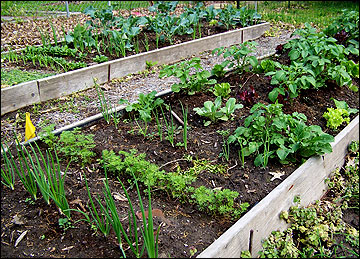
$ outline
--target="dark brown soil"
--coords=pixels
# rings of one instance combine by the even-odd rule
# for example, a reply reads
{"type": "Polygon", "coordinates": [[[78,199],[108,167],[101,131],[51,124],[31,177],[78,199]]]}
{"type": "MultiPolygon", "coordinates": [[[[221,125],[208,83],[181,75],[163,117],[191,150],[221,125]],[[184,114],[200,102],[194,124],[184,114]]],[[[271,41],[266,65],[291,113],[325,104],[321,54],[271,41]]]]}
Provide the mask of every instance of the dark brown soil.
{"type": "MultiPolygon", "coordinates": [[[[156,134],[151,138],[145,138],[137,132],[134,122],[120,122],[118,129],[102,120],[91,123],[83,128],[83,133],[94,134],[96,158],[92,164],[82,168],[73,162],[68,171],[66,182],[67,197],[71,208],[85,209],[88,198],[84,182],[80,174],[86,175],[92,194],[102,194],[104,172],[97,159],[101,158],[101,150],[128,151],[134,147],[140,153],[146,153],[146,159],[168,172],[174,171],[178,165],[183,169],[191,167],[191,163],[180,160],[187,154],[199,159],[205,159],[215,164],[222,164],[228,168],[226,176],[203,171],[193,186],[205,185],[210,188],[223,187],[240,193],[237,202],[249,202],[251,208],[299,166],[301,161],[294,164],[283,165],[271,159],[267,168],[253,167],[253,157],[247,158],[243,169],[240,165],[235,147],[231,147],[229,162],[219,156],[222,146],[222,137],[216,131],[227,129],[233,132],[250,112],[249,104],[236,111],[234,120],[214,123],[207,127],[203,127],[203,119],[193,111],[193,107],[201,107],[204,101],[215,99],[213,94],[204,92],[189,96],[178,92],[162,97],[178,116],[182,117],[180,102],[189,109],[188,151],[181,147],[172,147],[167,140],[161,141],[156,134]],[[281,172],[285,174],[280,179],[272,179],[270,172],[281,172]]],[[[86,222],[75,222],[83,217],[80,213],[72,212],[73,227],[64,232],[59,226],[58,221],[62,217],[53,203],[49,206],[40,198],[31,205],[26,199],[30,197],[17,180],[15,192],[2,187],[1,206],[1,220],[2,236],[1,253],[3,257],[117,257],[122,256],[113,231],[107,239],[99,233],[95,235],[86,222]],[[23,230],[28,230],[27,234],[17,247],[13,247],[15,242],[23,230]],[[16,215],[21,222],[14,221],[16,215]]],[[[228,217],[212,216],[198,210],[196,206],[183,201],[173,199],[164,191],[152,190],[152,207],[162,211],[166,219],[155,217],[155,227],[162,223],[159,239],[159,257],[191,257],[191,251],[196,251],[193,256],[197,255],[229,228],[235,221],[228,217]]],[[[285,113],[300,112],[308,117],[308,124],[320,125],[324,131],[335,136],[344,126],[335,131],[326,128],[326,122],[322,115],[328,107],[334,107],[331,97],[346,101],[351,108],[359,107],[359,93],[355,93],[344,87],[329,84],[327,88],[303,92],[298,98],[284,103],[283,109],[285,113]]],[[[269,81],[262,75],[247,72],[240,76],[231,72],[223,81],[230,82],[232,89],[231,96],[237,98],[240,90],[248,89],[252,85],[259,97],[254,101],[268,103],[267,95],[271,88],[269,81]]],[[[109,181],[112,192],[123,193],[120,185],[115,176],[110,174],[109,181]]],[[[121,217],[126,217],[128,206],[127,201],[116,201],[121,217]]],[[[137,197],[133,189],[129,189],[132,200],[138,210],[137,197]]],[[[156,125],[153,121],[149,126],[148,132],[157,133],[156,125]]],[[[176,137],[175,143],[182,141],[181,131],[176,137]]],[[[121,180],[127,185],[128,176],[121,176],[121,180]]],[[[132,256],[131,252],[124,243],[127,255],[132,256]]],[[[346,217],[353,222],[354,218],[350,215],[346,217]]],[[[45,144],[40,143],[44,149],[45,144]]]]}

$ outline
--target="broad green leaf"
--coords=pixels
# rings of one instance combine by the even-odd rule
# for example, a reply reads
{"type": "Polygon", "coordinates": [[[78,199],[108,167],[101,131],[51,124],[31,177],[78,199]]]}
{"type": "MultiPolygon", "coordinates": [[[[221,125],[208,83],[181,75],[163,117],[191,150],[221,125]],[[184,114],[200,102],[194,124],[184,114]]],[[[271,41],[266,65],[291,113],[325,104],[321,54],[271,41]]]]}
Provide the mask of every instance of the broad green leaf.
{"type": "Polygon", "coordinates": [[[288,53],[290,54],[288,54],[291,60],[295,60],[299,58],[300,56],[300,55],[299,51],[298,51],[294,49],[293,49],[288,53]]]}
{"type": "Polygon", "coordinates": [[[279,88],[274,88],[268,95],[269,98],[271,102],[275,102],[278,96],[278,91],[277,89],[279,88]]]}
{"type": "Polygon", "coordinates": [[[284,147],[277,149],[276,153],[278,156],[280,160],[285,160],[288,155],[290,152],[290,150],[284,147]]]}

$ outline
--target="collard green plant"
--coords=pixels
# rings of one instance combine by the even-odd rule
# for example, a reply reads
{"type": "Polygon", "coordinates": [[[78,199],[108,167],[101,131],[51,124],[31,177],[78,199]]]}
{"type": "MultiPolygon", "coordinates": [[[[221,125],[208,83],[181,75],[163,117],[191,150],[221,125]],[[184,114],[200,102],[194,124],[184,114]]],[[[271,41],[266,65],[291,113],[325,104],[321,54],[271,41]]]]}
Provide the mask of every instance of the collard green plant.
{"type": "Polygon", "coordinates": [[[166,14],[170,14],[168,13],[171,12],[175,11],[176,7],[177,7],[178,1],[156,1],[153,5],[148,8],[148,9],[150,12],[154,12],[166,14]]]}
{"type": "Polygon", "coordinates": [[[332,108],[327,108],[327,112],[324,113],[323,116],[327,121],[327,125],[326,126],[332,129],[337,129],[340,125],[344,123],[344,121],[347,125],[350,121],[349,115],[353,113],[357,113],[358,109],[351,109],[345,101],[339,101],[333,98],[331,98],[335,101],[336,109],[332,108]]]}

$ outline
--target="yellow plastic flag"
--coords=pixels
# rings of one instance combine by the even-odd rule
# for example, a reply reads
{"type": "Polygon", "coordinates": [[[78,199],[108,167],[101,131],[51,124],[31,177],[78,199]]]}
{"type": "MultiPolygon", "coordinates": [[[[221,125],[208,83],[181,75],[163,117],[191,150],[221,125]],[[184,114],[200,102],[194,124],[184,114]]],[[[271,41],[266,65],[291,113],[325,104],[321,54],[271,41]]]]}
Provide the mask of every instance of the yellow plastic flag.
{"type": "Polygon", "coordinates": [[[30,113],[28,112],[26,112],[26,116],[25,129],[25,141],[29,140],[30,139],[35,137],[35,129],[36,129],[34,125],[32,123],[30,119],[30,113]]]}

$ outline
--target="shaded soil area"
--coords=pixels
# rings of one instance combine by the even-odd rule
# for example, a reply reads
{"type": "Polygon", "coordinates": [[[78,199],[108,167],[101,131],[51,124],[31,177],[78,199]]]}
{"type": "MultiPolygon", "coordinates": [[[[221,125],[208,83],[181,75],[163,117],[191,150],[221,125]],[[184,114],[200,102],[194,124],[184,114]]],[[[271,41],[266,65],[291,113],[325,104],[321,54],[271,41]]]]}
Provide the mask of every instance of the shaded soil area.
{"type": "MultiPolygon", "coordinates": [[[[240,193],[235,202],[241,203],[248,202],[251,208],[263,198],[301,164],[300,160],[293,164],[283,165],[275,160],[270,160],[266,169],[253,166],[254,157],[247,157],[244,167],[239,163],[236,146],[230,146],[230,156],[228,161],[221,157],[223,138],[217,131],[227,129],[232,133],[247,117],[252,104],[243,103],[245,108],[236,110],[233,120],[214,123],[207,127],[203,127],[203,119],[192,109],[203,106],[204,101],[216,99],[212,92],[202,92],[191,96],[181,93],[172,93],[162,97],[177,115],[182,118],[181,104],[189,110],[188,150],[181,146],[172,145],[164,138],[161,142],[157,132],[156,124],[153,120],[149,125],[147,138],[138,133],[139,127],[131,118],[131,114],[123,113],[123,119],[116,130],[113,123],[107,124],[103,119],[91,123],[83,127],[82,132],[88,134],[94,134],[96,156],[91,164],[82,168],[79,164],[73,163],[69,167],[65,183],[69,203],[71,208],[85,211],[88,198],[83,177],[85,174],[92,194],[102,194],[103,187],[104,171],[98,160],[105,149],[114,151],[136,149],[140,153],[146,153],[146,160],[154,163],[167,172],[173,172],[177,170],[187,170],[194,164],[184,159],[184,155],[192,156],[196,160],[206,160],[213,164],[222,164],[226,169],[226,173],[221,174],[208,170],[202,171],[193,184],[194,188],[203,185],[209,188],[227,188],[240,193]],[[282,176],[275,178],[274,173],[282,176]]],[[[1,223],[2,235],[1,252],[3,257],[120,257],[121,253],[113,230],[106,239],[99,232],[95,234],[90,225],[83,221],[76,222],[84,217],[78,212],[72,212],[72,227],[65,231],[58,225],[58,220],[63,217],[53,203],[49,206],[40,198],[34,202],[29,200],[30,195],[25,191],[17,178],[15,192],[3,187],[1,199],[1,223]],[[22,232],[28,231],[17,247],[13,247],[22,232]]],[[[152,189],[152,208],[162,212],[155,217],[155,228],[161,224],[159,239],[159,257],[195,257],[230,227],[236,221],[227,216],[212,215],[201,211],[197,206],[187,201],[171,198],[170,194],[162,190],[152,189]]],[[[283,103],[283,111],[289,114],[296,111],[305,114],[308,119],[307,124],[315,124],[321,126],[324,132],[334,135],[338,134],[345,126],[341,126],[336,132],[326,128],[326,121],[322,116],[327,107],[335,107],[331,97],[346,101],[351,108],[359,108],[359,93],[355,93],[344,87],[339,87],[329,82],[327,88],[305,91],[297,98],[283,103]]],[[[270,80],[263,75],[246,72],[240,76],[230,71],[221,81],[230,83],[232,87],[231,96],[241,102],[238,98],[240,91],[253,87],[257,94],[256,102],[268,103],[267,95],[271,89],[270,80]]],[[[127,225],[128,206],[119,182],[115,174],[109,174],[109,184],[114,196],[120,217],[127,225]]],[[[139,211],[138,199],[133,187],[128,184],[129,175],[120,175],[120,179],[128,188],[135,210],[139,211]]],[[[182,142],[182,129],[178,128],[174,143],[182,142]]],[[[347,211],[346,219],[352,221],[356,218],[353,211],[347,211]]],[[[133,256],[127,244],[123,243],[127,256],[133,256]]],[[[46,144],[40,142],[41,149],[45,150],[46,144]]],[[[66,157],[61,166],[65,171],[66,157]]],[[[177,127],[182,125],[175,119],[177,127]]],[[[148,203],[143,194],[144,204],[148,203]]]]}

